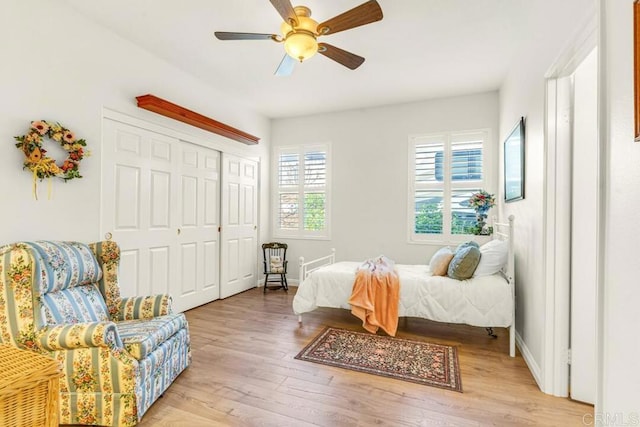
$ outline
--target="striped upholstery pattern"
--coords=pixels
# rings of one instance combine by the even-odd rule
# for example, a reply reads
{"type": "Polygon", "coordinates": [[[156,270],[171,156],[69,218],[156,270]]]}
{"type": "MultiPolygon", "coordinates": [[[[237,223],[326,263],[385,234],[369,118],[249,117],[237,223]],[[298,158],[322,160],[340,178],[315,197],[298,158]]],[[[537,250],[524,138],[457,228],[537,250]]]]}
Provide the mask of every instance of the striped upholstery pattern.
{"type": "Polygon", "coordinates": [[[37,350],[37,343],[36,330],[34,322],[34,315],[39,311],[34,309],[37,305],[37,295],[32,291],[33,279],[35,275],[35,264],[32,257],[30,248],[25,243],[18,243],[0,247],[0,320],[0,341],[7,344],[11,344],[19,348],[37,350]]]}
{"type": "Polygon", "coordinates": [[[145,319],[166,315],[170,313],[171,297],[167,295],[161,294],[160,295],[123,298],[119,305],[118,314],[115,320],[122,320],[145,319]]]}
{"type": "Polygon", "coordinates": [[[44,294],[42,298],[44,316],[47,324],[51,325],[54,324],[106,321],[110,319],[104,299],[95,284],[89,284],[44,294]]]}
{"type": "Polygon", "coordinates": [[[73,323],[93,321],[105,321],[109,319],[104,300],[94,283],[101,279],[102,271],[96,259],[88,245],[75,242],[62,242],[39,241],[25,243],[32,251],[35,270],[34,284],[42,301],[40,317],[36,319],[39,327],[48,324],[73,323]]]}
{"type": "Polygon", "coordinates": [[[191,355],[184,351],[185,348],[190,348],[190,341],[188,328],[183,328],[170,339],[164,342],[145,358],[139,361],[140,373],[140,384],[141,392],[138,401],[138,410],[143,413],[147,411],[151,404],[160,397],[171,383],[172,383],[182,371],[182,369],[176,369],[181,366],[188,366],[190,363],[191,355]]]}
{"type": "Polygon", "coordinates": [[[162,295],[121,298],[117,275],[120,253],[116,243],[109,241],[87,245],[75,242],[38,241],[18,243],[0,247],[0,341],[53,356],[62,364],[65,375],[60,381],[60,423],[127,427],[136,425],[150,406],[191,362],[190,342],[187,322],[184,314],[171,314],[171,297],[162,295]]]}
{"type": "Polygon", "coordinates": [[[33,250],[37,276],[34,278],[40,294],[48,293],[96,282],[100,279],[102,272],[96,259],[88,245],[76,242],[61,242],[40,241],[36,242],[25,242],[33,250]]]}
{"type": "Polygon", "coordinates": [[[186,320],[183,314],[173,314],[165,316],[158,317],[151,319],[142,319],[122,321],[118,323],[118,330],[125,347],[130,354],[138,360],[144,359],[162,343],[182,329],[186,328],[186,320]]]}
{"type": "Polygon", "coordinates": [[[68,350],[80,348],[103,347],[109,348],[115,351],[121,351],[123,344],[115,323],[111,322],[92,322],[92,323],[60,325],[43,330],[40,335],[38,343],[42,349],[50,351],[64,350],[68,350]]]}

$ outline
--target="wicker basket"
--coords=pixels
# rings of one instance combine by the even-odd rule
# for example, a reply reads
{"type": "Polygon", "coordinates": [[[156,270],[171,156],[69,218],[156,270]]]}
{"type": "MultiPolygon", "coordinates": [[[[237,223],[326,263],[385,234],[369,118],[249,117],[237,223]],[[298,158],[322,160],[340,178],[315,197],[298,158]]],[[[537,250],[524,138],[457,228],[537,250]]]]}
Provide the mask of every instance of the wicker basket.
{"type": "Polygon", "coordinates": [[[30,351],[22,350],[6,344],[0,344],[0,426],[6,427],[41,426],[58,426],[59,377],[62,376],[60,364],[53,359],[30,351]]]}

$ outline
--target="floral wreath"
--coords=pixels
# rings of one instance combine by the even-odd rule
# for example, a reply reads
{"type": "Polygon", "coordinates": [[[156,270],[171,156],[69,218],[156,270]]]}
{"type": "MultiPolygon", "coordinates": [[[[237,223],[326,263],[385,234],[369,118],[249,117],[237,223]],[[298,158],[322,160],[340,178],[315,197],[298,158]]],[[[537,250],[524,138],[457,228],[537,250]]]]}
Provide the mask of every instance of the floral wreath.
{"type": "Polygon", "coordinates": [[[36,178],[42,180],[46,178],[58,177],[67,181],[76,178],[82,178],[79,172],[79,165],[84,156],[89,154],[84,152],[87,142],[83,139],[77,139],[74,133],[60,124],[42,120],[32,122],[28,133],[24,135],[13,137],[19,142],[15,144],[25,155],[23,168],[33,171],[34,187],[36,178]],[[69,153],[63,164],[59,166],[54,159],[45,155],[46,151],[42,146],[44,136],[59,143],[62,148],[69,153]]]}

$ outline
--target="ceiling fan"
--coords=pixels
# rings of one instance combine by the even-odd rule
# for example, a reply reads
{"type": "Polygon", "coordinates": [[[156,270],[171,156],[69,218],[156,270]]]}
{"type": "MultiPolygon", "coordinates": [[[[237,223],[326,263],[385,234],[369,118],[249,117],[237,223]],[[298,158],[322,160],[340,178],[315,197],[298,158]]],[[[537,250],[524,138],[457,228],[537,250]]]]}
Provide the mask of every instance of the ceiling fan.
{"type": "Polygon", "coordinates": [[[304,6],[292,6],[290,0],[269,0],[284,20],[281,26],[281,35],[271,34],[228,32],[214,32],[215,36],[220,40],[272,40],[279,43],[283,42],[286,53],[274,74],[282,76],[290,75],[296,61],[303,61],[319,53],[339,63],[352,70],[358,68],[365,60],[364,58],[324,42],[318,42],[318,37],[329,35],[378,21],[383,18],[382,10],[376,0],[371,0],[319,24],[311,18],[311,10],[304,6]]]}

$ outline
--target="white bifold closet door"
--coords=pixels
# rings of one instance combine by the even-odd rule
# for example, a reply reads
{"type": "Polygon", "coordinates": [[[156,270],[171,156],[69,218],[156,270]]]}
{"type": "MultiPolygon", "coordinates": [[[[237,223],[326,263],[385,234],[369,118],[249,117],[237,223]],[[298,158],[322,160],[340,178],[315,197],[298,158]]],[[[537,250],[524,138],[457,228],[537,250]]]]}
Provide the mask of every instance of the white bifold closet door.
{"type": "Polygon", "coordinates": [[[221,261],[221,299],[237,293],[255,287],[257,283],[256,269],[257,261],[257,204],[258,182],[258,164],[254,161],[223,153],[222,158],[222,225],[221,244],[222,248],[221,261]]]}
{"type": "Polygon", "coordinates": [[[105,118],[103,124],[102,231],[111,235],[121,248],[119,283],[123,296],[169,293],[173,296],[174,311],[183,311],[220,298],[220,247],[219,243],[220,209],[220,152],[151,131],[144,128],[105,118]]]}

